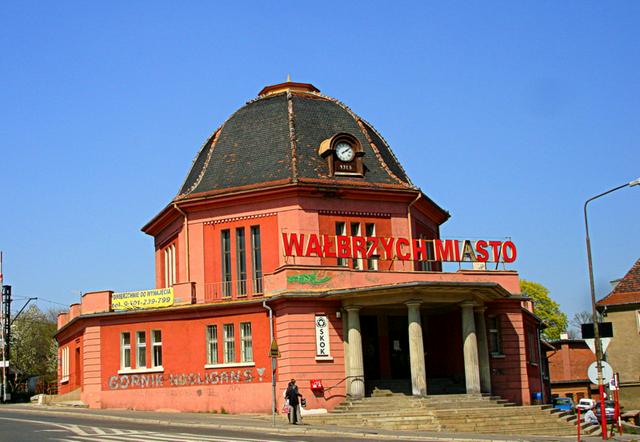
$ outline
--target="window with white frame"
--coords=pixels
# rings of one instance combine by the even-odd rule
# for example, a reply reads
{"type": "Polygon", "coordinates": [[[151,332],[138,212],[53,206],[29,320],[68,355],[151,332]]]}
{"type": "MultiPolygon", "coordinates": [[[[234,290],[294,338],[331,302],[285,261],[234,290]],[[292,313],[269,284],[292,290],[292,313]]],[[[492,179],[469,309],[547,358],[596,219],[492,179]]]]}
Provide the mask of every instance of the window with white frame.
{"type": "Polygon", "coordinates": [[[172,287],[176,281],[176,261],[175,242],[164,249],[164,267],[165,287],[172,287]]]}
{"type": "Polygon", "coordinates": [[[146,363],[146,335],[145,331],[137,331],[136,334],[136,368],[145,368],[147,364],[146,363]]]}
{"type": "Polygon", "coordinates": [[[151,341],[152,349],[152,367],[162,367],[162,338],[160,330],[151,330],[152,343],[151,341]]]}
{"type": "Polygon", "coordinates": [[[232,295],[232,280],[231,257],[231,235],[229,229],[221,230],[221,255],[222,289],[222,295],[227,297],[232,295]]]}
{"type": "Polygon", "coordinates": [[[236,229],[236,263],[237,285],[237,294],[240,296],[246,295],[247,291],[247,277],[246,254],[246,249],[245,228],[241,227],[236,229]]]}
{"type": "Polygon", "coordinates": [[[260,225],[256,226],[251,226],[251,252],[252,262],[253,284],[254,293],[258,294],[263,292],[263,280],[261,254],[260,225]]]}
{"type": "Polygon", "coordinates": [[[235,362],[235,351],[234,328],[234,324],[223,324],[224,344],[224,363],[231,363],[235,362]]]}
{"type": "Polygon", "coordinates": [[[241,362],[253,362],[252,337],[251,322],[240,322],[241,342],[241,362]]]}
{"type": "Polygon", "coordinates": [[[636,312],[637,330],[640,335],[640,310],[639,310],[637,311],[636,312]]]}
{"type": "Polygon", "coordinates": [[[129,332],[122,332],[121,335],[120,346],[121,350],[120,355],[120,369],[131,369],[131,336],[129,332]]]}
{"type": "Polygon", "coordinates": [[[69,379],[69,347],[67,346],[62,348],[61,353],[61,382],[67,382],[69,379]]]}
{"type": "MultiPolygon", "coordinates": [[[[350,226],[351,232],[352,237],[358,237],[362,236],[361,225],[359,222],[352,222],[350,226]]],[[[361,251],[356,253],[358,257],[353,259],[353,268],[357,270],[363,270],[363,260],[361,251]]]]}
{"type": "Polygon", "coordinates": [[[218,364],[218,346],[217,329],[217,325],[208,325],[207,328],[207,364],[218,364]]]}
{"type": "MultiPolygon", "coordinates": [[[[336,235],[339,236],[346,236],[347,232],[346,227],[346,223],[344,222],[336,222],[335,226],[336,228],[336,235]]],[[[348,266],[348,262],[347,258],[337,258],[337,265],[339,266],[343,266],[347,267],[348,266]]]]}
{"type": "MultiPolygon", "coordinates": [[[[376,232],[375,223],[365,223],[366,237],[376,237],[376,232]]],[[[378,258],[368,258],[367,261],[367,270],[378,270],[378,258]]],[[[367,240],[366,247],[367,253],[369,252],[369,248],[372,246],[373,242],[367,240]]]]}

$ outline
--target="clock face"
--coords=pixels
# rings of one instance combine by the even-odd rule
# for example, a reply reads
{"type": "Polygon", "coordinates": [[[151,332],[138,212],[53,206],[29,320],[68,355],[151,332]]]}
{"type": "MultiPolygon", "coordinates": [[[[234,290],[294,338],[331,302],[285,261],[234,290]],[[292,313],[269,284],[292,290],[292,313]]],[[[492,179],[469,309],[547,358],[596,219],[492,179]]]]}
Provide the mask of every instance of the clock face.
{"type": "Polygon", "coordinates": [[[336,146],[335,150],[338,158],[339,159],[344,162],[350,162],[354,157],[354,151],[352,147],[349,143],[345,142],[339,142],[336,146]]]}

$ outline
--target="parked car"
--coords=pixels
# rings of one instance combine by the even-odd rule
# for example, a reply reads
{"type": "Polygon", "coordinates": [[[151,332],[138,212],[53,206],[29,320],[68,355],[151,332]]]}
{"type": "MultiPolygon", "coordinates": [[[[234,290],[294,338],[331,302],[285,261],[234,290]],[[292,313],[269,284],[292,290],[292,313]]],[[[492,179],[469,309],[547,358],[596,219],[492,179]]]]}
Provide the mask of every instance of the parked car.
{"type": "Polygon", "coordinates": [[[595,400],[586,398],[583,398],[579,400],[578,404],[575,405],[576,410],[581,410],[581,412],[585,412],[588,410],[593,408],[596,404],[595,400]]]}
{"type": "MultiPolygon", "coordinates": [[[[605,400],[605,410],[606,420],[608,424],[614,422],[615,410],[615,402],[612,400],[605,400]]],[[[601,419],[601,407],[598,402],[595,407],[595,413],[599,420],[601,419]]]]}
{"type": "Polygon", "coordinates": [[[552,406],[557,409],[561,409],[559,410],[574,412],[575,408],[573,400],[570,398],[565,397],[563,398],[559,397],[557,398],[553,398],[552,402],[552,406]]]}

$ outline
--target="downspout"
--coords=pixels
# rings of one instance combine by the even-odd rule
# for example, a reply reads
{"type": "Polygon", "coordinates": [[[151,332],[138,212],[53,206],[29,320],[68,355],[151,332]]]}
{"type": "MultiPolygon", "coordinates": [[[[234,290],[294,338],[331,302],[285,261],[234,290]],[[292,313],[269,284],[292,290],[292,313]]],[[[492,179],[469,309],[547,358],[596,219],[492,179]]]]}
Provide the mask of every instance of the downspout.
{"type": "MultiPolygon", "coordinates": [[[[272,408],[273,426],[276,427],[276,358],[272,356],[272,408]]],[[[267,305],[266,300],[263,300],[263,307],[268,310],[269,314],[270,345],[272,345],[274,341],[273,313],[272,309],[267,305]]]]}
{"type": "Polygon", "coordinates": [[[190,273],[190,262],[189,241],[189,237],[188,218],[187,213],[180,209],[176,202],[172,205],[176,210],[184,216],[185,234],[185,240],[186,244],[185,248],[186,252],[186,264],[187,282],[191,282],[190,273]]]}
{"type": "Polygon", "coordinates": [[[412,249],[414,245],[413,242],[412,219],[411,214],[411,209],[414,204],[416,204],[421,197],[423,192],[419,192],[416,198],[409,204],[407,218],[408,216],[409,237],[410,246],[412,249]]]}
{"type": "MultiPolygon", "coordinates": [[[[540,391],[541,389],[541,400],[542,404],[546,404],[546,390],[544,380],[544,373],[546,369],[544,362],[542,358],[542,344],[540,324],[537,328],[538,342],[538,348],[539,370],[541,386],[540,391]]],[[[546,354],[545,359],[546,361],[546,354]]]]}

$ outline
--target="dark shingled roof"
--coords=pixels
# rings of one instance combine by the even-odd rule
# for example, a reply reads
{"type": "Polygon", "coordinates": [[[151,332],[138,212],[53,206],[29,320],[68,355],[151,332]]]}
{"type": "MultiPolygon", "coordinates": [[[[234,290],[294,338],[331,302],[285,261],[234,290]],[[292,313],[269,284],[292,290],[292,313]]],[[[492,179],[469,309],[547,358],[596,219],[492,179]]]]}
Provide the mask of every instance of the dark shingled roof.
{"type": "Polygon", "coordinates": [[[597,303],[599,306],[610,305],[635,304],[640,302],[640,258],[636,262],[628,272],[616,286],[612,292],[597,303]]]}
{"type": "Polygon", "coordinates": [[[195,159],[176,200],[187,199],[193,195],[213,192],[222,193],[238,188],[266,186],[271,184],[303,182],[326,182],[332,185],[347,184],[351,186],[416,189],[386,142],[371,125],[360,118],[339,101],[323,95],[313,88],[306,91],[290,90],[263,96],[249,102],[233,114],[204,144],[195,159]],[[363,162],[365,167],[364,177],[330,176],[326,161],[317,152],[322,141],[342,132],[349,133],[358,139],[364,150],[363,162]]]}

